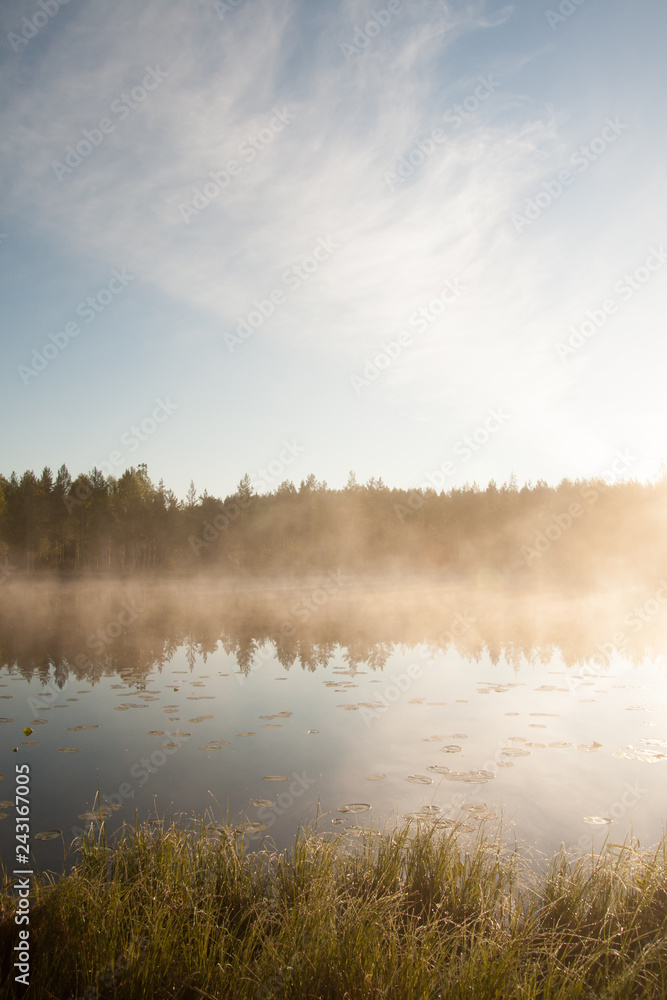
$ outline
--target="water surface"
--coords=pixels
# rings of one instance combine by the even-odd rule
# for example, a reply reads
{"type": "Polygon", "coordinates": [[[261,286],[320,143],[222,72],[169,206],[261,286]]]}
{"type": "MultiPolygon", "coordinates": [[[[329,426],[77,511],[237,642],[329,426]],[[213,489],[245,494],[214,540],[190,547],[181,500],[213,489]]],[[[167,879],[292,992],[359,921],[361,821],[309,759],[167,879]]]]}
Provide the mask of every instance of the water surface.
{"type": "Polygon", "coordinates": [[[323,832],[383,826],[410,817],[474,833],[482,822],[491,829],[501,815],[510,834],[548,854],[562,843],[579,851],[631,835],[648,845],[660,839],[665,813],[667,635],[662,604],[652,591],[572,594],[507,592],[495,587],[411,581],[398,585],[354,581],[333,573],[300,586],[234,586],[202,581],[165,584],[52,583],[4,588],[0,597],[0,726],[2,757],[0,851],[8,868],[13,850],[14,765],[30,763],[32,848],[39,864],[58,868],[66,844],[87,827],[101,804],[109,831],[135,819],[207,816],[208,822],[231,820],[254,845],[267,835],[280,847],[290,843],[298,826],[309,819],[323,832]],[[62,830],[62,838],[42,843],[33,837],[46,830],[62,830]]]}

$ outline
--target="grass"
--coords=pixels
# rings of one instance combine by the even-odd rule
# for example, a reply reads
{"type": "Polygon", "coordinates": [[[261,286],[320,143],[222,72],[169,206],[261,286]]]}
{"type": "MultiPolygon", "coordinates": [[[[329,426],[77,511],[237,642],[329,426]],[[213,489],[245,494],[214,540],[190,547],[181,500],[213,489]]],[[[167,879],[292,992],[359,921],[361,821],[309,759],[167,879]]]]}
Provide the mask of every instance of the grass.
{"type": "MultiPolygon", "coordinates": [[[[63,878],[35,877],[30,922],[31,982],[27,996],[47,1000],[178,998],[182,1000],[261,998],[319,998],[323,1000],[427,1000],[618,1000],[667,998],[667,836],[653,853],[626,845],[608,845],[603,852],[574,862],[561,852],[540,870],[494,833],[463,840],[456,832],[410,827],[351,841],[341,837],[328,841],[310,831],[300,831],[292,851],[248,850],[228,827],[189,829],[159,824],[126,829],[112,847],[103,828],[83,838],[75,867],[63,878]]],[[[1,998],[13,997],[14,892],[8,882],[0,895],[1,998]]]]}

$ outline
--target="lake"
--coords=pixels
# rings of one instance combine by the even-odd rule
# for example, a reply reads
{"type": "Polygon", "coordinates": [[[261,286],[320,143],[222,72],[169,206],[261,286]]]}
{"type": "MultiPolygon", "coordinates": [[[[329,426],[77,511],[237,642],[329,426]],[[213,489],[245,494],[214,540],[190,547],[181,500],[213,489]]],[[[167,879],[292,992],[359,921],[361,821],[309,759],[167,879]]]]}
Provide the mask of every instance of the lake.
{"type": "Polygon", "coordinates": [[[491,577],[464,584],[434,579],[360,581],[335,571],[299,584],[194,580],[142,582],[47,581],[7,583],[0,592],[0,733],[3,755],[0,816],[0,851],[7,866],[14,849],[14,765],[29,764],[32,849],[38,865],[57,870],[63,863],[63,847],[94,821],[101,804],[109,832],[136,819],[204,816],[213,825],[229,819],[253,848],[269,836],[278,847],[289,846],[299,825],[310,820],[320,832],[357,834],[369,824],[380,830],[407,817],[473,836],[483,823],[490,830],[502,817],[504,831],[547,855],[564,843],[574,853],[633,836],[646,847],[658,841],[663,831],[667,766],[667,628],[661,581],[644,590],[566,593],[511,591],[491,577]],[[61,831],[50,840],[34,840],[47,831],[61,831]]]}

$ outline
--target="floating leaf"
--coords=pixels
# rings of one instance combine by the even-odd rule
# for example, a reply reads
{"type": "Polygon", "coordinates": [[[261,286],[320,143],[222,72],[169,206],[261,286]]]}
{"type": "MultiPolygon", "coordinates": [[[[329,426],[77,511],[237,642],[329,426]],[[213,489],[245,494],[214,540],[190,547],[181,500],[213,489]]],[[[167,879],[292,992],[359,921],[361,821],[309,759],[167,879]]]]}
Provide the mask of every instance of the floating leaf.
{"type": "Polygon", "coordinates": [[[268,825],[263,823],[250,821],[246,821],[234,827],[234,832],[238,834],[252,834],[269,829],[268,825]]]}
{"type": "Polygon", "coordinates": [[[341,813],[346,813],[357,814],[365,812],[371,809],[371,805],[366,803],[352,803],[338,807],[337,811],[341,813]]]}
{"type": "Polygon", "coordinates": [[[435,765],[431,765],[427,767],[429,771],[443,775],[450,773],[450,768],[445,766],[435,765]]]}
{"type": "Polygon", "coordinates": [[[5,809],[10,807],[14,807],[15,803],[14,800],[2,800],[4,801],[0,801],[0,809],[5,809]]]}
{"type": "Polygon", "coordinates": [[[387,775],[384,773],[375,773],[366,775],[366,781],[377,781],[386,779],[387,775]]]}
{"type": "Polygon", "coordinates": [[[583,817],[583,821],[588,824],[593,825],[608,825],[612,823],[612,819],[608,817],[592,816],[587,817],[583,817]]]}
{"type": "Polygon", "coordinates": [[[432,783],[433,779],[427,776],[423,775],[413,774],[415,775],[409,775],[406,777],[406,781],[420,784],[429,785],[432,783]]]}
{"type": "Polygon", "coordinates": [[[63,748],[58,748],[57,752],[66,753],[75,753],[80,752],[79,748],[65,747],[63,748]]]}
{"type": "Polygon", "coordinates": [[[39,832],[34,836],[34,840],[39,841],[47,841],[56,839],[62,835],[62,831],[58,829],[50,830],[39,832]]]}
{"type": "Polygon", "coordinates": [[[274,807],[275,803],[271,800],[259,798],[260,799],[256,799],[250,800],[250,805],[257,808],[270,808],[274,807]]]}
{"type": "Polygon", "coordinates": [[[254,735],[256,735],[256,733],[252,731],[247,731],[242,732],[239,732],[235,734],[233,734],[237,737],[248,737],[254,735]]]}
{"type": "Polygon", "coordinates": [[[264,776],[262,780],[271,781],[288,781],[289,778],[285,776],[275,775],[267,775],[269,776],[264,776]]]}
{"type": "Polygon", "coordinates": [[[446,745],[440,748],[441,753],[450,754],[458,753],[462,751],[461,747],[457,745],[446,745]]]}

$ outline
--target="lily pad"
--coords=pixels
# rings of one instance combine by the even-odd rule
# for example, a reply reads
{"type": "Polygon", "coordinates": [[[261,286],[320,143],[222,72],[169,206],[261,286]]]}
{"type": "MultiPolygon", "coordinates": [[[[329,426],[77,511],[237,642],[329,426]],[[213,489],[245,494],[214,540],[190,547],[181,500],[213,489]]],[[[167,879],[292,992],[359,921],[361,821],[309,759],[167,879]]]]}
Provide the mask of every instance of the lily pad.
{"type": "Polygon", "coordinates": [[[590,825],[608,825],[612,823],[612,819],[608,817],[592,816],[582,817],[584,822],[590,825]]]}
{"type": "Polygon", "coordinates": [[[352,803],[338,807],[337,811],[341,813],[345,813],[358,814],[371,810],[371,805],[367,803],[352,803]]]}
{"type": "Polygon", "coordinates": [[[415,775],[408,775],[405,780],[407,781],[420,784],[429,785],[432,783],[433,779],[425,775],[413,774],[415,775]]]}
{"type": "Polygon", "coordinates": [[[271,808],[276,804],[272,801],[267,799],[260,798],[256,799],[250,800],[250,805],[256,808],[271,808]]]}
{"type": "Polygon", "coordinates": [[[387,775],[384,773],[373,773],[366,776],[366,781],[378,781],[386,779],[387,775]]]}
{"type": "Polygon", "coordinates": [[[237,825],[234,829],[234,833],[245,834],[252,834],[264,831],[270,828],[268,825],[260,822],[247,821],[237,825]]]}
{"type": "Polygon", "coordinates": [[[279,775],[269,775],[263,777],[263,780],[270,781],[279,782],[284,781],[288,781],[289,779],[288,777],[279,775]]]}
{"type": "Polygon", "coordinates": [[[34,836],[34,840],[39,841],[48,841],[56,839],[62,835],[62,831],[58,829],[52,829],[54,830],[49,830],[38,833],[34,836]]]}

